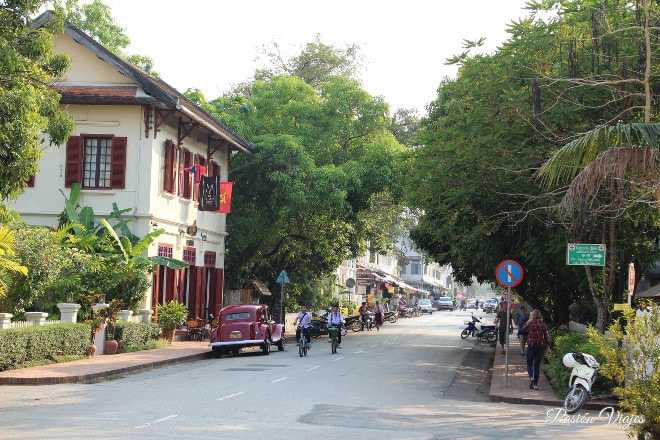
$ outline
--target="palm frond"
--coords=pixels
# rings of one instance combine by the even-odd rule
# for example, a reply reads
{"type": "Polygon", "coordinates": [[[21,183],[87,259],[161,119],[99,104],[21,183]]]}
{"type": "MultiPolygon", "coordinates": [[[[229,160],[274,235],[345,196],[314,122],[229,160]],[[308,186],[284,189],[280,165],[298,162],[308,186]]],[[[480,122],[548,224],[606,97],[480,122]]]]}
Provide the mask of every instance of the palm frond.
{"type": "Polygon", "coordinates": [[[604,152],[608,150],[626,147],[649,147],[655,149],[660,149],[660,123],[640,123],[626,124],[621,123],[614,125],[609,125],[597,127],[565,145],[554,154],[537,172],[537,178],[541,180],[542,184],[548,187],[559,185],[571,180],[586,168],[604,152]]]}

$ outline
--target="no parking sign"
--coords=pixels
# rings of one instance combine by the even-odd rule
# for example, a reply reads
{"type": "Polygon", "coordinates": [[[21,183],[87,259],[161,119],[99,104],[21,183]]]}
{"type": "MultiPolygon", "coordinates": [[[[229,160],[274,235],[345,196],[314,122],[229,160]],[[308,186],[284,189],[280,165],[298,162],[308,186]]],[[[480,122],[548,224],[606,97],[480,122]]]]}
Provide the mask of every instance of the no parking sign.
{"type": "Polygon", "coordinates": [[[498,283],[503,287],[507,288],[511,288],[519,285],[522,280],[524,275],[523,270],[520,264],[513,260],[505,260],[498,264],[495,272],[498,283]]]}

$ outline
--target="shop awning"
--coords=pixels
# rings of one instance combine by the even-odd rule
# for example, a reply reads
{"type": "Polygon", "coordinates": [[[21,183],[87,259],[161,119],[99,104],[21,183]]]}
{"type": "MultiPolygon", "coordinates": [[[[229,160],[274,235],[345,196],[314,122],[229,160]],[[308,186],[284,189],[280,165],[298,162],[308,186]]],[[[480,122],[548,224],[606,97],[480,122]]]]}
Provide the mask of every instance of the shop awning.
{"type": "Polygon", "coordinates": [[[386,283],[390,283],[393,282],[389,280],[383,276],[382,276],[377,273],[373,272],[372,275],[381,281],[386,283]]]}
{"type": "Polygon", "coordinates": [[[658,285],[653,286],[648,289],[641,292],[636,292],[633,296],[640,298],[653,298],[660,297],[660,284],[656,284],[658,285]]]}

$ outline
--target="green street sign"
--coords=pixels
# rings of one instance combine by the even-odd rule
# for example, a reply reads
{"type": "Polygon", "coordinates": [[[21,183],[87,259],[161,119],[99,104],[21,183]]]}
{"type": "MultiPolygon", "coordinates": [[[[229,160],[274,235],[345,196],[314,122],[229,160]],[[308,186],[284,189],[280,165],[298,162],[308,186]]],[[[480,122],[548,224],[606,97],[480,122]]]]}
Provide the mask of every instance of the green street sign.
{"type": "Polygon", "coordinates": [[[605,254],[606,248],[605,244],[585,244],[569,243],[567,246],[567,265],[580,265],[601,266],[605,266],[605,254]]]}

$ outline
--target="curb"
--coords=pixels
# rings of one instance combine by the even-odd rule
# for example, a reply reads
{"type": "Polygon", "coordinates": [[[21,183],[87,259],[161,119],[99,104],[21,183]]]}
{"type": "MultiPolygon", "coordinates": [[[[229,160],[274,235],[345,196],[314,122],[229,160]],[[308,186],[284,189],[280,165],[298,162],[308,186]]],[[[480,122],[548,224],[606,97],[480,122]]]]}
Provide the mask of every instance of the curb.
{"type": "Polygon", "coordinates": [[[82,383],[94,383],[114,379],[126,374],[133,374],[151,370],[155,368],[184,363],[207,358],[211,355],[208,352],[200,353],[158,360],[129,366],[110,368],[104,371],[76,375],[72,374],[57,376],[25,377],[0,377],[0,385],[44,385],[59,384],[82,383]]]}

